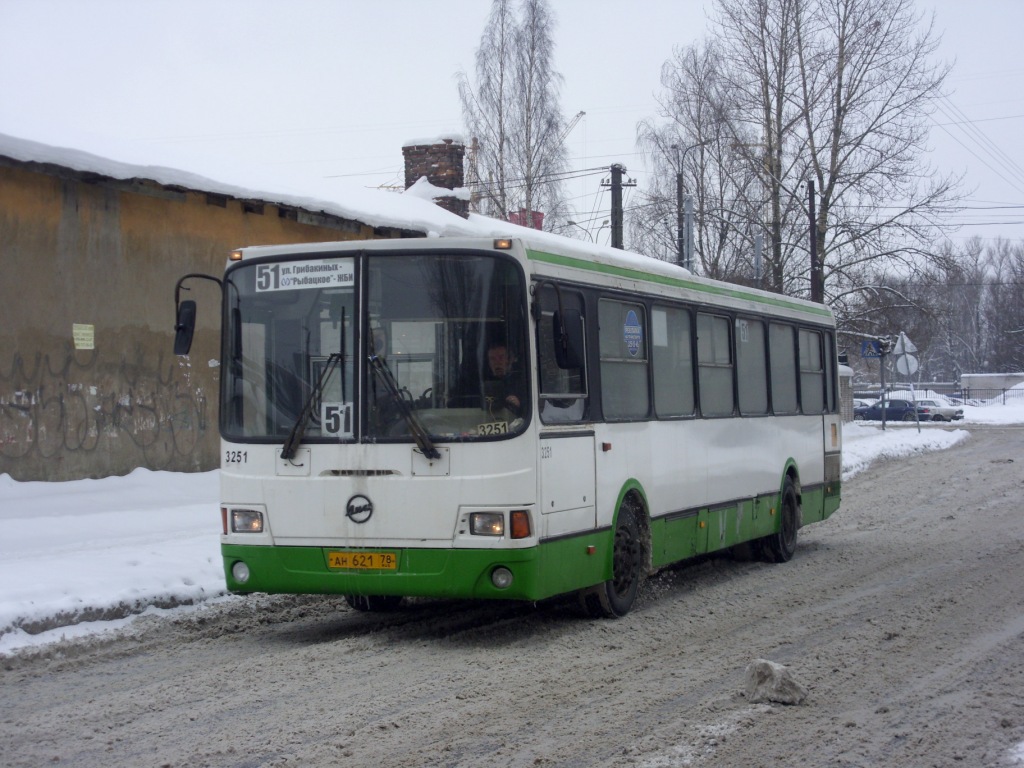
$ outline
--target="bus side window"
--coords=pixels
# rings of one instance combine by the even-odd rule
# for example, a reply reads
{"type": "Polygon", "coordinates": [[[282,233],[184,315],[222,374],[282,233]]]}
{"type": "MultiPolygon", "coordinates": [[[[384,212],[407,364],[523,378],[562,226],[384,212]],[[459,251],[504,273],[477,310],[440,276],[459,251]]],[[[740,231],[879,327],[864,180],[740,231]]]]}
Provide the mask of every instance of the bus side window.
{"type": "MultiPolygon", "coordinates": [[[[559,304],[553,289],[546,287],[538,291],[537,299],[541,308],[537,325],[538,370],[540,386],[540,415],[543,423],[562,423],[583,420],[586,411],[587,393],[585,370],[586,360],[580,367],[562,368],[558,365],[555,346],[554,317],[559,304]]],[[[582,315],[582,300],[578,293],[562,289],[563,310],[578,310],[582,315]]],[[[584,329],[586,321],[583,317],[584,329]]]]}
{"type": "Polygon", "coordinates": [[[799,340],[800,385],[802,413],[821,413],[825,408],[824,370],[822,355],[822,338],[819,332],[808,330],[800,328],[798,336],[799,340]]]}
{"type": "Polygon", "coordinates": [[[783,414],[797,413],[797,383],[796,360],[794,341],[794,330],[791,326],[779,323],[769,323],[769,334],[770,374],[773,414],[783,414]]]}
{"type": "Polygon", "coordinates": [[[836,367],[837,361],[834,336],[831,332],[824,333],[825,347],[825,373],[826,395],[826,411],[830,413],[837,413],[836,394],[836,367]]]}
{"type": "Polygon", "coordinates": [[[768,411],[767,359],[764,324],[760,320],[737,318],[735,322],[736,357],[739,411],[741,415],[765,415],[768,411]]]}
{"type": "Polygon", "coordinates": [[[605,417],[613,419],[634,419],[647,417],[650,409],[648,381],[648,351],[646,312],[643,304],[602,298],[599,302],[599,324],[601,391],[602,410],[605,417]]]}
{"type": "Polygon", "coordinates": [[[655,306],[652,311],[651,331],[655,410],[659,418],[693,416],[695,405],[693,378],[693,358],[691,346],[691,320],[689,311],[678,308],[655,306]]]}
{"type": "Polygon", "coordinates": [[[699,395],[702,415],[708,417],[732,416],[734,409],[733,384],[733,361],[729,317],[699,313],[697,315],[699,395]]]}

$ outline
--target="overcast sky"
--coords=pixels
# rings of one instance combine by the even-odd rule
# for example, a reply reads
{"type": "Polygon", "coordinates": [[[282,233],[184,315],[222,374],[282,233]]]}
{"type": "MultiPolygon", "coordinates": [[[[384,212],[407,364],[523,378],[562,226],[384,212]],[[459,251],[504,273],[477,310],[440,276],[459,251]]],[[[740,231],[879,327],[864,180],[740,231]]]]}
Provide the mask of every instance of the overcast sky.
{"type": "MultiPolygon", "coordinates": [[[[325,197],[341,186],[401,185],[401,146],[409,140],[462,131],[455,73],[473,72],[474,56],[490,6],[489,0],[170,0],[0,0],[0,133],[85,150],[127,162],[178,167],[228,182],[325,197]]],[[[971,196],[956,241],[970,236],[1024,238],[1024,173],[1013,171],[1013,163],[1024,165],[1019,137],[1024,127],[1024,69],[1019,57],[1024,19],[1024,0],[918,0],[922,11],[936,11],[945,58],[957,60],[949,85],[954,95],[935,118],[940,124],[972,120],[973,136],[954,124],[934,128],[931,162],[944,170],[964,172],[971,196]]],[[[555,65],[565,79],[560,101],[566,119],[585,112],[567,139],[574,168],[587,169],[622,162],[642,188],[648,178],[635,146],[636,124],[655,115],[660,69],[676,45],[692,44],[705,34],[705,0],[551,0],[557,20],[555,65]]],[[[607,216],[608,200],[597,175],[574,180],[567,188],[581,220],[596,230],[607,216]]]]}

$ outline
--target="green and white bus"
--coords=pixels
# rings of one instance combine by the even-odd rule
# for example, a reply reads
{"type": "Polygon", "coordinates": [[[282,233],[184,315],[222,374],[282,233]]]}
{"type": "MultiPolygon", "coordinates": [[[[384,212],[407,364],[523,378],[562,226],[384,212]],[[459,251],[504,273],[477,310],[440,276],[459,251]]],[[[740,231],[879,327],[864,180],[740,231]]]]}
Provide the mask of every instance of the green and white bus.
{"type": "MultiPolygon", "coordinates": [[[[630,610],[644,577],[672,563],[733,547],[777,563],[792,558],[800,526],[826,518],[840,506],[841,441],[834,320],[824,305],[697,277],[667,262],[551,236],[526,239],[432,238],[244,248],[232,253],[222,281],[223,315],[220,409],[222,553],[228,590],[235,593],[334,593],[362,611],[393,608],[404,596],[536,600],[575,592],[594,616],[622,616],[630,610]]],[[[195,302],[178,301],[176,353],[187,353],[195,320],[195,302]]]]}

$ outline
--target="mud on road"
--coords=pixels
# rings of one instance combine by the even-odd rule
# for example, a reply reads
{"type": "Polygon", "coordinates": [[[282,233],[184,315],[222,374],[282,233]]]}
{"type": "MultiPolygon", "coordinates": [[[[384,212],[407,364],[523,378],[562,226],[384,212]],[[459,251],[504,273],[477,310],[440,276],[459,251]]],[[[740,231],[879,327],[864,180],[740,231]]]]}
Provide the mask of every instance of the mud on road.
{"type": "Polygon", "coordinates": [[[112,640],[77,642],[3,660],[0,672],[0,766],[645,766],[1010,766],[1024,737],[1024,430],[981,429],[953,449],[875,465],[845,485],[842,509],[827,522],[802,529],[796,557],[784,566],[717,558],[662,572],[648,581],[635,610],[622,620],[589,620],[568,600],[532,605],[416,600],[392,614],[359,614],[335,598],[249,597],[206,607],[176,619],[146,619],[112,640]],[[744,668],[757,657],[785,664],[810,693],[803,705],[751,704],[744,696],[744,668]]]}

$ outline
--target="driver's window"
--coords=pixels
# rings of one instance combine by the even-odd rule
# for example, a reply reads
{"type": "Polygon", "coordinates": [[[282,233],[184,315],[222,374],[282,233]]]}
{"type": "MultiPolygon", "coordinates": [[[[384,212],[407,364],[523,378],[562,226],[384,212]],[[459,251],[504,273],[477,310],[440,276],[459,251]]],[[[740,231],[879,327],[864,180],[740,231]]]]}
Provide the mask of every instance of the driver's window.
{"type": "MultiPolygon", "coordinates": [[[[585,420],[587,408],[587,391],[585,366],[567,369],[559,368],[556,359],[553,323],[555,313],[559,308],[558,296],[552,287],[545,285],[537,291],[540,313],[537,329],[538,366],[540,382],[541,419],[543,423],[562,423],[585,420]]],[[[583,299],[579,293],[561,289],[562,310],[577,310],[583,316],[583,299]]]]}

